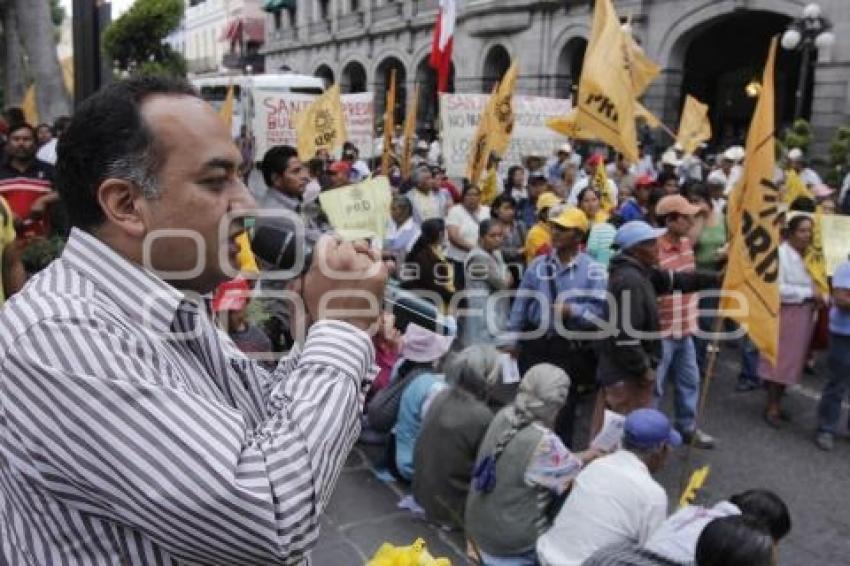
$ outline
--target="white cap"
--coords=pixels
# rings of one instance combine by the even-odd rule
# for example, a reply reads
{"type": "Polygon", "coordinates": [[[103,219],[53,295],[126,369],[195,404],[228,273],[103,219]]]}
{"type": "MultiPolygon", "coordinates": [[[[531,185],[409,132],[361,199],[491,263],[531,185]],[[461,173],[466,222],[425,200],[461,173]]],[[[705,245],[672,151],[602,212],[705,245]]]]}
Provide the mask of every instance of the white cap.
{"type": "Polygon", "coordinates": [[[738,163],[743,160],[745,155],[745,151],[743,147],[739,146],[730,146],[723,154],[723,159],[738,163]]]}
{"type": "Polygon", "coordinates": [[[429,145],[426,140],[421,140],[417,142],[416,147],[417,150],[427,150],[429,149],[429,145]]]}
{"type": "Polygon", "coordinates": [[[804,159],[804,155],[801,149],[794,147],[796,148],[791,148],[788,152],[787,156],[790,161],[800,161],[804,159]]]}
{"type": "Polygon", "coordinates": [[[677,156],[674,150],[668,150],[662,155],[661,162],[665,165],[669,165],[674,167],[678,167],[682,162],[677,156]]]}
{"type": "Polygon", "coordinates": [[[713,171],[708,175],[707,180],[707,184],[712,185],[720,185],[725,186],[727,183],[727,179],[725,175],[722,170],[718,169],[713,171]]]}
{"type": "Polygon", "coordinates": [[[572,146],[568,143],[564,143],[558,148],[558,152],[568,153],[572,153],[572,146]]]}

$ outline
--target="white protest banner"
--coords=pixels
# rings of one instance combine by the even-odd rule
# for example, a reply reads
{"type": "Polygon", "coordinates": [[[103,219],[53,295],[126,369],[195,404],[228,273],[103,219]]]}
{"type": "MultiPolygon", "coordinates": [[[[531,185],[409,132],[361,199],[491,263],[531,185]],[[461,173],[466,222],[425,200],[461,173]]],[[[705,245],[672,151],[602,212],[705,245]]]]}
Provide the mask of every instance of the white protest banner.
{"type": "MultiPolygon", "coordinates": [[[[509,148],[503,158],[502,167],[506,169],[509,165],[520,164],[523,155],[538,154],[546,158],[553,155],[558,146],[564,143],[566,138],[545,126],[547,119],[567,114],[571,108],[571,100],[529,96],[514,95],[513,100],[515,119],[514,127],[509,148]]],[[[489,96],[484,94],[440,94],[441,137],[441,143],[444,161],[447,173],[450,177],[464,177],[470,149],[469,145],[474,137],[480,116],[489,96]]]]}
{"type": "MultiPolygon", "coordinates": [[[[257,89],[253,89],[254,116],[252,122],[252,131],[256,141],[255,157],[259,161],[268,149],[276,145],[286,145],[297,146],[294,116],[303,110],[317,97],[313,95],[257,89]]],[[[358,93],[341,95],[349,141],[355,144],[363,156],[370,156],[372,151],[374,112],[373,93],[358,93]]]]}
{"type": "Polygon", "coordinates": [[[823,250],[826,259],[827,273],[830,277],[833,275],[837,266],[842,263],[850,259],[850,217],[840,215],[828,214],[821,217],[823,250]]]}

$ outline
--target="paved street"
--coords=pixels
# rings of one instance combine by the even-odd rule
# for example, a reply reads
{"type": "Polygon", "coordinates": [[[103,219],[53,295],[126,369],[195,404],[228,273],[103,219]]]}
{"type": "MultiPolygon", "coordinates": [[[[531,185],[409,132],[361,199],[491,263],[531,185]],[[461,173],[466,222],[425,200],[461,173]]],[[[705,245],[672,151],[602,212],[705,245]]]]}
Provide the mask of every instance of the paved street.
{"type": "MultiPolygon", "coordinates": [[[[817,376],[807,376],[801,389],[789,394],[787,406],[796,417],[785,429],[778,431],[769,428],[761,419],[764,392],[735,393],[734,388],[739,350],[727,347],[720,358],[718,375],[712,387],[704,428],[719,439],[718,447],[711,451],[694,451],[689,469],[705,464],[711,465],[711,473],[699,500],[711,502],[751,487],[767,487],[783,495],[792,510],[793,531],[780,548],[780,565],[785,566],[846,565],[850,549],[850,511],[844,503],[850,500],[850,440],[839,440],[833,453],[823,453],[811,442],[816,402],[813,398],[823,383],[823,369],[819,364],[817,376]]],[[[381,453],[375,447],[359,446],[350,457],[325,518],[320,545],[314,555],[314,563],[319,566],[362,564],[385,540],[401,545],[409,544],[418,536],[424,538],[435,555],[450,557],[454,564],[464,564],[461,540],[457,533],[444,533],[396,505],[408,491],[396,483],[385,483],[376,478],[374,471],[381,453]]],[[[684,463],[684,452],[680,450],[660,477],[668,492],[672,506],[679,496],[681,473],[684,463]]],[[[580,447],[586,436],[586,427],[578,432],[580,447]]],[[[582,418],[589,419],[589,405],[584,403],[582,418]]]]}

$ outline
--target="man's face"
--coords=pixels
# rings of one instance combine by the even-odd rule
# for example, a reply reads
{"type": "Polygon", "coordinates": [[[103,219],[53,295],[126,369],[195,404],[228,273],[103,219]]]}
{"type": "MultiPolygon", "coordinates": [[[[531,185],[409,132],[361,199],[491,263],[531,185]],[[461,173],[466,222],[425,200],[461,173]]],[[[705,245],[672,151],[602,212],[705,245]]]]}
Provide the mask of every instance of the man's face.
{"type": "Polygon", "coordinates": [[[550,223],[552,238],[552,246],[556,251],[572,250],[576,249],[581,241],[583,236],[582,232],[574,228],[566,228],[554,223],[550,223]]]}
{"type": "Polygon", "coordinates": [[[52,135],[51,131],[48,127],[44,126],[40,126],[37,131],[37,139],[39,146],[43,145],[52,139],[52,135]]]}
{"type": "Polygon", "coordinates": [[[335,171],[332,171],[329,176],[329,182],[333,188],[338,188],[347,185],[349,182],[348,173],[344,170],[339,170],[335,171]]]}
{"type": "Polygon", "coordinates": [[[390,209],[390,215],[392,219],[397,225],[401,225],[403,223],[409,218],[408,209],[404,205],[393,203],[390,209]]]}
{"type": "Polygon", "coordinates": [[[154,198],[139,199],[146,238],[157,237],[152,242],[148,267],[161,272],[190,271],[199,266],[200,273],[189,278],[176,278],[163,274],[176,288],[206,293],[228,279],[222,263],[229,263],[231,268],[236,268],[238,248],[236,237],[244,231],[242,213],[257,206],[238,174],[242,156],[231,139],[229,131],[213,109],[202,100],[188,96],[159,95],[150,97],[142,106],[142,115],[152,132],[163,162],[158,175],[160,194],[154,198]],[[220,231],[220,226],[229,212],[232,216],[220,231]],[[220,250],[224,250],[225,259],[219,259],[220,250]]]}
{"type": "Polygon", "coordinates": [[[685,214],[679,214],[672,218],[668,218],[666,225],[670,234],[675,237],[682,237],[687,236],[693,224],[693,217],[685,214]]]}
{"type": "Polygon", "coordinates": [[[643,265],[647,267],[651,267],[658,264],[658,254],[657,239],[651,239],[637,244],[630,248],[629,253],[643,265]]]}
{"type": "Polygon", "coordinates": [[[420,173],[419,181],[417,187],[420,190],[424,192],[430,192],[433,187],[433,180],[430,171],[424,171],[420,173]]]}
{"type": "Polygon", "coordinates": [[[35,138],[32,132],[29,128],[20,128],[11,132],[8,139],[7,150],[10,157],[22,161],[31,161],[35,156],[36,151],[35,138]]]}
{"type": "Polygon", "coordinates": [[[299,197],[303,194],[309,179],[308,168],[302,163],[298,157],[292,157],[288,160],[284,170],[274,174],[272,178],[274,187],[281,192],[292,197],[299,197]]]}
{"type": "Polygon", "coordinates": [[[503,239],[503,230],[501,224],[493,223],[485,236],[481,238],[481,245],[484,250],[489,251],[493,251],[501,247],[503,239]]]}

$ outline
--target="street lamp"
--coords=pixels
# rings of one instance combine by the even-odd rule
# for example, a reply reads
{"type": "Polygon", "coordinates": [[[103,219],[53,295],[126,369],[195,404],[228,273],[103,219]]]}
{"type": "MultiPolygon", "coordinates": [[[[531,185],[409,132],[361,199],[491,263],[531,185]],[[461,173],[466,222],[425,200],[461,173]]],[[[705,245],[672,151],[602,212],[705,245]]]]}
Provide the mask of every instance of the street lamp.
{"type": "Polygon", "coordinates": [[[802,65],[795,97],[796,99],[794,118],[796,120],[801,117],[805,90],[808,77],[811,55],[814,48],[821,49],[830,47],[835,42],[835,36],[830,30],[832,26],[831,22],[823,16],[820,6],[814,3],[810,3],[803,8],[802,17],[797,19],[793,20],[781,38],[781,44],[784,49],[791,51],[798,50],[802,51],[802,65]]]}

